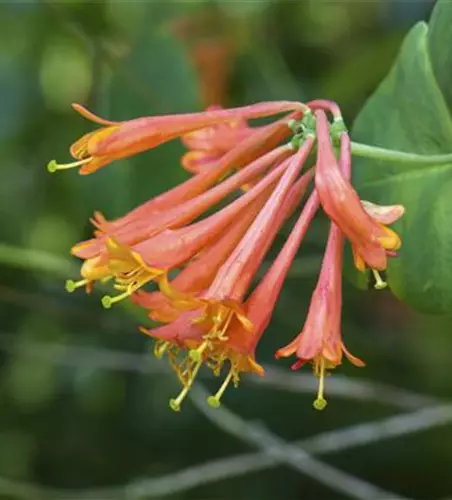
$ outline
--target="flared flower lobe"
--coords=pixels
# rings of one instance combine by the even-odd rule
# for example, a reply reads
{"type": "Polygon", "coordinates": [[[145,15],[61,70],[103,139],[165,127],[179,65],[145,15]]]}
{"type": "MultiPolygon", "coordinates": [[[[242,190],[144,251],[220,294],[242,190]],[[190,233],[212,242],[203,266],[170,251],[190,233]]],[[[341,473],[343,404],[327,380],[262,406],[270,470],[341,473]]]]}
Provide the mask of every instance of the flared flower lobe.
{"type": "Polygon", "coordinates": [[[314,374],[319,377],[319,389],[317,398],[314,403],[315,409],[322,409],[327,405],[324,396],[324,383],[325,371],[341,364],[343,352],[352,363],[358,366],[363,366],[363,362],[349,353],[344,346],[341,335],[342,279],[343,235],[338,227],[332,222],[324,258],[317,285],[312,296],[305,325],[299,335],[290,343],[276,352],[276,358],[295,356],[299,359],[293,364],[292,369],[298,369],[306,363],[311,362],[314,368],[314,374]]]}

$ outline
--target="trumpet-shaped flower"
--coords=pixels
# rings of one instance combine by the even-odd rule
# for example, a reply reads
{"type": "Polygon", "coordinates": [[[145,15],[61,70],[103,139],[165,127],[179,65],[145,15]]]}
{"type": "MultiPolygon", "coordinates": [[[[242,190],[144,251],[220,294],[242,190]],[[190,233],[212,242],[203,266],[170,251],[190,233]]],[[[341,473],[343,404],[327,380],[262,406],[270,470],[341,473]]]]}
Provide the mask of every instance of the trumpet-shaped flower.
{"type": "Polygon", "coordinates": [[[95,238],[78,244],[72,249],[72,253],[80,258],[87,259],[98,256],[105,248],[105,241],[112,238],[124,245],[133,245],[150,238],[166,229],[177,228],[189,223],[239,188],[244,183],[254,179],[258,176],[267,171],[270,167],[279,162],[293,153],[289,145],[285,145],[277,148],[251,163],[239,172],[210,189],[193,198],[189,199],[166,210],[148,214],[122,226],[112,230],[98,231],[95,238]]]}
{"type": "Polygon", "coordinates": [[[52,172],[65,169],[80,167],[79,174],[89,174],[115,160],[131,156],[153,148],[159,145],[196,130],[205,128],[216,124],[238,119],[250,119],[263,117],[290,111],[303,111],[307,108],[299,103],[287,101],[261,103],[240,108],[219,109],[197,113],[144,117],[122,122],[114,122],[100,118],[78,104],[73,105],[74,109],[86,118],[102,126],[102,128],[84,135],[71,146],[70,153],[77,161],[67,164],[57,164],[54,160],[49,163],[48,170],[52,172]]]}
{"type": "Polygon", "coordinates": [[[341,364],[343,351],[353,364],[363,367],[363,362],[349,353],[342,342],[341,329],[343,236],[339,227],[332,223],[330,230],[328,241],[317,285],[312,296],[306,321],[301,333],[289,344],[276,352],[276,358],[292,356],[294,353],[299,360],[291,368],[296,369],[310,361],[314,367],[314,373],[319,379],[318,397],[314,402],[315,409],[322,409],[327,405],[324,396],[324,381],[326,369],[331,369],[341,364]]]}
{"type": "MultiPolygon", "coordinates": [[[[208,321],[212,318],[218,318],[219,323],[229,321],[230,316],[236,316],[246,328],[252,328],[243,312],[241,304],[251,282],[278,230],[284,219],[281,215],[281,210],[292,187],[311,150],[313,143],[313,139],[309,137],[298,152],[293,155],[286,170],[282,176],[277,186],[237,246],[219,270],[207,291],[198,298],[192,300],[192,308],[199,308],[203,303],[205,308],[204,316],[208,321]]],[[[171,299],[171,291],[167,291],[171,299]]],[[[191,301],[185,300],[186,305],[191,301]]]]}
{"type": "MultiPolygon", "coordinates": [[[[292,113],[291,115],[275,123],[260,127],[250,127],[246,120],[240,119],[233,120],[194,131],[180,138],[184,144],[189,150],[182,158],[181,162],[183,167],[190,172],[196,174],[215,167],[224,155],[235,148],[240,143],[258,132],[269,131],[268,137],[261,142],[261,147],[258,155],[260,156],[275,148],[281,141],[289,136],[290,130],[287,124],[292,120],[299,117],[300,113],[292,113]]],[[[216,106],[212,106],[207,110],[218,109],[222,109],[216,106]]],[[[233,168],[240,168],[242,165],[236,163],[233,168]]],[[[250,157],[249,160],[254,159],[250,157]]]]}
{"type": "Polygon", "coordinates": [[[340,140],[340,167],[336,159],[329,131],[329,125],[325,113],[320,110],[315,113],[317,120],[318,154],[315,182],[323,208],[331,220],[335,222],[352,244],[356,267],[362,272],[366,266],[377,271],[385,270],[387,266],[387,255],[393,255],[401,246],[401,240],[396,233],[378,221],[378,217],[373,217],[361,203],[358,195],[349,182],[351,159],[350,140],[347,133],[342,133],[340,140]]]}
{"type": "MultiPolygon", "coordinates": [[[[232,224],[230,228],[211,245],[201,251],[199,255],[195,256],[185,268],[172,280],[171,285],[167,285],[181,293],[197,296],[209,286],[221,266],[236,246],[265,202],[265,198],[261,197],[251,204],[246,212],[232,224]]],[[[168,322],[174,319],[179,315],[178,309],[171,305],[171,300],[161,292],[149,292],[140,291],[132,297],[133,301],[149,310],[149,317],[156,321],[168,322]]]]}
{"type": "MultiPolygon", "coordinates": [[[[246,120],[240,118],[226,122],[220,123],[201,129],[199,129],[182,136],[180,141],[190,150],[182,156],[181,163],[184,168],[190,173],[197,174],[211,167],[217,163],[223,155],[232,149],[239,143],[250,136],[255,131],[248,124],[246,120]]],[[[205,111],[211,111],[217,109],[223,109],[219,106],[211,106],[205,111]]]]}
{"type": "Polygon", "coordinates": [[[203,220],[173,230],[169,229],[162,231],[146,240],[131,246],[122,244],[114,240],[109,240],[107,247],[108,252],[107,265],[116,282],[115,288],[123,293],[115,297],[106,296],[103,301],[105,307],[110,307],[113,303],[131,295],[148,282],[166,274],[169,270],[177,268],[189,261],[204,248],[214,242],[222,232],[238,217],[247,210],[250,204],[260,197],[268,198],[273,186],[289,167],[287,159],[272,171],[249,191],[221,210],[203,220]]]}
{"type": "Polygon", "coordinates": [[[49,164],[50,171],[80,166],[80,174],[91,173],[114,160],[137,154],[180,136],[189,151],[182,157],[182,166],[195,175],[179,185],[153,198],[116,220],[108,220],[98,211],[93,216],[94,237],[75,245],[71,252],[83,261],[80,282],[67,281],[68,292],[85,285],[88,294],[96,281],[111,283],[117,294],[103,296],[102,303],[107,308],[127,297],[146,309],[149,317],[162,325],[141,331],[156,340],[155,355],[167,357],[182,386],[181,393],[170,401],[171,408],[178,412],[203,364],[224,379],[217,392],[207,399],[211,407],[218,407],[228,385],[238,385],[242,372],[264,375],[264,369],[255,357],[258,344],[270,321],[285,279],[307,229],[320,206],[332,221],[317,285],[312,296],[304,328],[291,343],[277,351],[276,357],[297,356],[293,370],[310,361],[319,380],[318,396],[313,405],[319,409],[325,408],[324,383],[326,372],[340,364],[344,353],[354,365],[362,366],[363,362],[346,351],[341,334],[343,240],[345,236],[351,243],[356,267],[362,271],[367,267],[374,272],[377,289],[386,286],[378,272],[386,268],[388,257],[394,257],[402,244],[398,235],[387,227],[405,214],[402,205],[380,206],[360,199],[351,184],[351,148],[339,107],[331,101],[315,100],[307,105],[285,101],[227,109],[212,107],[204,112],[139,118],[122,122],[103,120],[77,104],[76,111],[102,127],[77,140],[70,149],[76,161],[67,165],[49,164]],[[259,269],[270,250],[281,228],[296,211],[314,175],[315,184],[282,248],[259,282],[255,283],[259,269]],[[269,125],[250,126],[248,120],[277,114],[285,115],[269,125]],[[148,291],[143,287],[154,281],[158,290],[148,291]],[[333,114],[334,122],[330,127],[325,112],[333,114]],[[340,145],[338,157],[335,147],[340,145]]]}
{"type": "MultiPolygon", "coordinates": [[[[160,214],[202,194],[234,170],[238,169],[258,161],[265,172],[265,168],[270,168],[273,162],[277,164],[277,157],[281,151],[272,151],[267,144],[273,144],[289,130],[287,118],[261,128],[238,144],[221,158],[218,163],[205,171],[169,190],[155,197],[136,208],[124,216],[114,221],[107,221],[100,212],[95,213],[92,222],[97,229],[95,239],[82,246],[97,245],[97,249],[102,248],[102,243],[95,240],[102,240],[103,236],[108,235],[114,238],[120,231],[126,231],[137,224],[141,224],[149,218],[160,214]]],[[[254,184],[261,176],[256,174],[256,181],[242,181],[254,184]]]]}
{"type": "MultiPolygon", "coordinates": [[[[178,294],[189,294],[197,298],[213,281],[220,268],[236,247],[242,237],[266,201],[262,198],[257,200],[240,219],[235,222],[228,231],[211,246],[207,248],[192,260],[169,284],[165,284],[164,288],[170,297],[161,292],[139,292],[132,297],[132,301],[149,310],[149,317],[156,321],[168,322],[174,319],[181,313],[171,302],[172,289],[178,294]]],[[[310,170],[299,179],[292,188],[284,203],[284,207],[280,211],[281,222],[290,217],[302,198],[313,175],[313,170],[310,170]]],[[[273,232],[276,234],[280,225],[280,220],[273,225],[273,232]]],[[[261,251],[265,254],[267,246],[262,246],[261,251]]],[[[268,240],[273,241],[273,234],[269,234],[268,240]]]]}
{"type": "MultiPolygon", "coordinates": [[[[265,371],[256,360],[256,347],[269,323],[283,284],[301,242],[319,206],[318,198],[314,193],[307,203],[283,247],[267,272],[241,308],[248,322],[241,321],[239,317],[229,314],[226,321],[222,322],[220,317],[216,318],[221,327],[213,337],[211,328],[207,325],[205,316],[199,321],[200,310],[194,310],[181,314],[178,318],[166,325],[151,329],[141,329],[142,332],[158,340],[154,353],[160,358],[166,352],[170,363],[184,387],[178,397],[171,400],[170,405],[173,410],[179,411],[182,402],[188,393],[202,364],[207,365],[216,375],[220,375],[224,365],[228,364],[228,372],[218,391],[207,399],[211,407],[218,407],[222,396],[230,382],[237,386],[242,372],[251,372],[263,376],[265,371]]],[[[291,194],[285,207],[285,217],[291,211],[306,187],[307,176],[291,194]]],[[[210,326],[217,326],[213,316],[210,326]]]]}

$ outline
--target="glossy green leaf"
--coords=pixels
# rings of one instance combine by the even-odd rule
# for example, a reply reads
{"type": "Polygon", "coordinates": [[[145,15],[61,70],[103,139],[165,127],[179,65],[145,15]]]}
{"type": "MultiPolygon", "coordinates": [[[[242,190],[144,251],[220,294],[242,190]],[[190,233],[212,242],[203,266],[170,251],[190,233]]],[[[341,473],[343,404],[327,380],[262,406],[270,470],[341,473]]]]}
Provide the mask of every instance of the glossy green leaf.
{"type": "MultiPolygon", "coordinates": [[[[452,147],[452,34],[452,2],[439,0],[428,25],[422,22],[417,24],[407,35],[395,64],[387,77],[366,104],[356,120],[353,131],[353,140],[392,149],[428,155],[452,153],[452,147]]],[[[403,247],[398,258],[390,260],[387,275],[389,284],[395,295],[417,309],[434,313],[451,313],[452,307],[452,164],[413,169],[407,167],[374,160],[354,159],[354,182],[362,198],[381,204],[402,203],[406,208],[406,216],[393,227],[402,235],[403,247]]]]}

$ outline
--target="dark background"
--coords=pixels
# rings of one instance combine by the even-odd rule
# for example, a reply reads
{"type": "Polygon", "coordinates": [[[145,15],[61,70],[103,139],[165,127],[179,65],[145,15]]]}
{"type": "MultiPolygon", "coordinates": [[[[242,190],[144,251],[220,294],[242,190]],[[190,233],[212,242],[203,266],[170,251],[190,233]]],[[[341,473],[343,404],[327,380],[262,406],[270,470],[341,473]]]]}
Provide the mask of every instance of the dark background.
{"type": "MultiPolygon", "coordinates": [[[[188,400],[180,415],[168,410],[168,399],[178,393],[174,376],[150,356],[151,342],[138,333],[136,311],[119,307],[106,312],[100,305],[100,295],[66,294],[63,280],[77,277],[78,263],[68,257],[71,244],[90,235],[89,217],[96,208],[112,219],[187,177],[178,164],[183,148],[178,142],[114,164],[89,177],[80,177],[73,171],[51,175],[44,170],[48,160],[70,161],[68,147],[75,139],[94,128],[70,109],[71,101],[87,104],[93,111],[113,120],[145,115],[199,110],[210,104],[239,105],[262,100],[327,98],[339,101],[349,125],[389,69],[405,34],[416,21],[428,18],[433,1],[307,1],[208,1],[80,2],[5,1],[0,4],[0,235],[0,498],[61,498],[63,493],[38,488],[51,487],[74,491],[96,487],[119,486],[109,494],[111,498],[163,498],[163,492],[125,493],[123,485],[252,449],[214,427],[188,400]]],[[[359,292],[345,282],[343,332],[348,348],[369,364],[361,370],[344,363],[327,381],[328,409],[320,414],[312,409],[315,382],[306,366],[295,385],[292,378],[270,373],[267,385],[257,385],[245,377],[239,390],[229,390],[223,402],[245,419],[261,422],[285,440],[303,439],[318,433],[386,417],[452,396],[450,319],[421,316],[395,300],[389,293],[359,292]],[[384,383],[430,396],[408,400],[402,394],[391,392],[384,383]]],[[[452,479],[446,471],[452,461],[452,428],[427,423],[421,413],[420,421],[429,429],[421,433],[377,441],[366,445],[348,445],[324,455],[324,461],[381,487],[412,498],[445,498],[452,493],[452,479]]],[[[356,493],[341,494],[281,465],[269,470],[213,482],[183,491],[180,477],[169,481],[177,491],[169,499],[275,499],[354,498],[356,493]]],[[[273,321],[258,352],[261,361],[272,363],[272,353],[299,332],[316,278],[327,226],[321,217],[310,231],[288,279],[273,321]]],[[[79,498],[103,498],[102,494],[85,492],[79,498]]],[[[290,377],[289,363],[282,361],[277,364],[290,377]]],[[[393,432],[399,435],[406,427],[402,425],[393,432]]]]}

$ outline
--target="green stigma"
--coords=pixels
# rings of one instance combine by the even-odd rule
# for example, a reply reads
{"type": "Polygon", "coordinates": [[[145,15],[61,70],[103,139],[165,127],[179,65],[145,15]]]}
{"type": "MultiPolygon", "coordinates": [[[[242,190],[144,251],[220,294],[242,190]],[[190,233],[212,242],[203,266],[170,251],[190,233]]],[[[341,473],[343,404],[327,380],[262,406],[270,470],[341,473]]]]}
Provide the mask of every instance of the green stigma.
{"type": "Polygon", "coordinates": [[[109,309],[112,307],[113,303],[114,302],[112,297],[107,295],[106,295],[101,298],[101,301],[102,305],[105,309],[109,309]]]}
{"type": "Polygon", "coordinates": [[[313,403],[314,410],[315,409],[320,411],[325,409],[327,405],[327,401],[322,397],[318,397],[313,403]]]}
{"type": "Polygon", "coordinates": [[[55,160],[51,160],[47,165],[47,171],[50,173],[55,173],[58,169],[58,165],[56,161],[55,160]]]}

